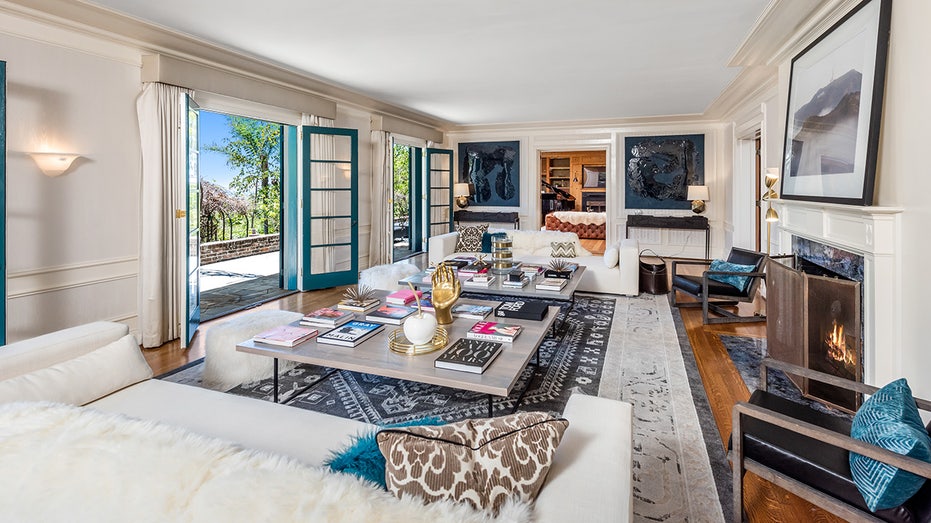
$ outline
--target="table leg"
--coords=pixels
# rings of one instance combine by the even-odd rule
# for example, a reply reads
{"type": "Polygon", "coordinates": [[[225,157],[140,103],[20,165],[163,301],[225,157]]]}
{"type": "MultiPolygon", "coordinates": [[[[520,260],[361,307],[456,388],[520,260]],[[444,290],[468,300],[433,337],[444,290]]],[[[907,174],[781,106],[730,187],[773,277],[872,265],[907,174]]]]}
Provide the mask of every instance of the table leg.
{"type": "Polygon", "coordinates": [[[273,358],[273,383],[274,393],[273,397],[274,399],[274,403],[279,403],[279,375],[278,377],[279,369],[279,362],[278,358],[273,358]]]}
{"type": "Polygon", "coordinates": [[[490,393],[488,396],[487,394],[487,417],[491,418],[492,416],[493,418],[493,397],[490,393]]]}

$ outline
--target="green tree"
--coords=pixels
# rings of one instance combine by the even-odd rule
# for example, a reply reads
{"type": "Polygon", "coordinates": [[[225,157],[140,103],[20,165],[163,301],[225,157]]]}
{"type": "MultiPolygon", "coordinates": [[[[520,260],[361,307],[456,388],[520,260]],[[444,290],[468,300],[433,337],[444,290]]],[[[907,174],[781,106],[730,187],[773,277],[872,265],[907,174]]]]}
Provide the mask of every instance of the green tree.
{"type": "Polygon", "coordinates": [[[223,154],[227,157],[227,165],[240,171],[230,183],[230,188],[238,195],[249,200],[251,204],[251,216],[247,216],[246,233],[261,226],[263,235],[279,231],[280,201],[280,182],[281,160],[280,153],[281,125],[243,117],[229,116],[228,121],[231,137],[223,139],[223,144],[210,144],[206,149],[223,154]]]}
{"type": "Polygon", "coordinates": [[[395,145],[393,153],[393,217],[396,221],[401,220],[407,221],[409,219],[410,191],[410,147],[402,145],[395,145]]]}

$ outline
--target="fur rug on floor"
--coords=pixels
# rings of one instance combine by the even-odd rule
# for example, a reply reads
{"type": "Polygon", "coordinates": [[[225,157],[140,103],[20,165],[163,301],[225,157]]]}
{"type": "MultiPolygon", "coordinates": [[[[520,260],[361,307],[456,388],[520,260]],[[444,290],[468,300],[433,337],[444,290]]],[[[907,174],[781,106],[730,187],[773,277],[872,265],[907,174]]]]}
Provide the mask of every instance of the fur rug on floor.
{"type": "MultiPolygon", "coordinates": [[[[398,499],[353,476],[331,473],[284,457],[243,449],[228,443],[164,425],[78,407],[47,403],[13,403],[0,406],[0,511],[0,521],[81,521],[94,522],[125,521],[252,522],[261,521],[438,522],[486,522],[494,519],[465,505],[442,502],[423,505],[420,499],[398,499]]],[[[508,504],[495,522],[528,522],[530,509],[525,505],[508,504]]]]}

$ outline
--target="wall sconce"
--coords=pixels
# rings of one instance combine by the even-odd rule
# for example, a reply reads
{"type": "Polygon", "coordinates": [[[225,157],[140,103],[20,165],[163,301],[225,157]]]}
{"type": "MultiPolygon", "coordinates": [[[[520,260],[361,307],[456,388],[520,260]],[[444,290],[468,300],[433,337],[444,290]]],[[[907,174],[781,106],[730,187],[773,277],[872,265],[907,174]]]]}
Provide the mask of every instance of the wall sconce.
{"type": "Polygon", "coordinates": [[[77,154],[42,152],[29,153],[39,168],[46,176],[53,177],[59,176],[68,170],[71,166],[74,160],[81,156],[77,154]]]}
{"type": "Polygon", "coordinates": [[[692,211],[697,214],[704,212],[706,207],[704,202],[709,200],[709,191],[706,185],[689,185],[687,193],[687,199],[692,201],[692,211]]]}
{"type": "Polygon", "coordinates": [[[455,183],[453,187],[453,195],[459,208],[466,208],[469,204],[469,198],[471,195],[470,184],[466,183],[455,183]]]}
{"type": "Polygon", "coordinates": [[[771,248],[771,228],[772,224],[779,221],[779,215],[772,206],[771,199],[778,199],[778,194],[774,188],[779,178],[779,172],[778,168],[767,168],[764,180],[765,190],[761,198],[761,202],[768,202],[768,208],[765,214],[764,219],[767,225],[766,254],[769,255],[771,248]]]}

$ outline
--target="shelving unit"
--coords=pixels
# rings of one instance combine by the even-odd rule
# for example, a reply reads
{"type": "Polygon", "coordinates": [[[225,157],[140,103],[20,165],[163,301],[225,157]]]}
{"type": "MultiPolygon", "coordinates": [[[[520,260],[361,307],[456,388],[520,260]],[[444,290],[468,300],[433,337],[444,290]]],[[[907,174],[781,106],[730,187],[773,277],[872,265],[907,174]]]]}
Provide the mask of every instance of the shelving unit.
{"type": "MultiPolygon", "coordinates": [[[[582,206],[583,194],[603,193],[607,190],[603,187],[589,188],[583,187],[584,183],[583,166],[589,168],[604,169],[606,165],[605,151],[570,151],[566,152],[541,152],[541,179],[572,194],[575,198],[575,211],[589,211],[582,206]]],[[[603,211],[603,208],[590,210],[597,211],[603,211]]]]}

